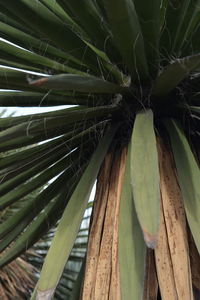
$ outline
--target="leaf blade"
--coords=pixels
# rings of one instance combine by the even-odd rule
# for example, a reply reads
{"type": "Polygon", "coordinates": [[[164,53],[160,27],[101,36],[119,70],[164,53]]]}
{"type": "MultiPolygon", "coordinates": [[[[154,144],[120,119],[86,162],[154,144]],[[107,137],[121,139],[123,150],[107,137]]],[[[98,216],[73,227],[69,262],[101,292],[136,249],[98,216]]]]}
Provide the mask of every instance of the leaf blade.
{"type": "Polygon", "coordinates": [[[148,78],[148,69],[144,47],[143,37],[134,4],[132,0],[104,0],[104,4],[108,17],[112,32],[117,46],[133,77],[139,79],[137,76],[144,77],[140,79],[148,78]]]}
{"type": "Polygon", "coordinates": [[[37,288],[38,290],[38,299],[42,299],[42,294],[51,291],[51,295],[53,293],[59,279],[61,275],[63,267],[63,262],[66,262],[71,250],[75,238],[81,222],[82,216],[87,205],[88,196],[91,190],[96,176],[101,163],[112,139],[115,129],[113,132],[109,132],[106,136],[96,152],[95,153],[91,161],[79,183],[76,188],[72,196],[60,222],[55,236],[45,261],[37,288]],[[51,264],[53,257],[54,259],[57,252],[59,247],[60,258],[57,262],[55,270],[55,264],[51,264]],[[66,234],[69,238],[66,244],[66,234]],[[71,218],[73,218],[73,226],[71,223],[71,218]],[[84,194],[84,201],[81,200],[84,194]],[[87,178],[89,175],[89,181],[87,178]],[[78,200],[79,206],[77,203],[78,200]]]}
{"type": "Polygon", "coordinates": [[[184,78],[190,74],[190,72],[194,70],[199,67],[200,63],[200,54],[195,54],[197,55],[193,55],[179,59],[177,59],[166,67],[157,78],[152,92],[154,96],[164,96],[171,92],[184,78]]]}
{"type": "Polygon", "coordinates": [[[143,291],[144,274],[145,266],[145,261],[146,247],[144,242],[142,233],[135,209],[130,182],[130,166],[131,162],[130,155],[130,144],[129,146],[128,155],[127,155],[124,181],[122,187],[122,191],[120,203],[119,224],[119,257],[120,279],[121,294],[122,300],[131,299],[139,300],[142,299],[143,291]]]}
{"type": "Polygon", "coordinates": [[[156,139],[154,131],[153,118],[153,114],[151,110],[148,111],[139,113],[138,112],[134,125],[131,141],[131,177],[132,191],[138,218],[143,231],[145,241],[148,247],[155,248],[159,224],[159,215],[160,211],[159,207],[160,203],[159,176],[158,158],[157,154],[156,139]]]}
{"type": "Polygon", "coordinates": [[[47,88],[49,88],[57,90],[72,90],[81,92],[92,93],[103,93],[103,94],[107,93],[109,94],[121,92],[126,89],[115,84],[94,76],[81,76],[73,74],[58,74],[60,75],[49,76],[51,77],[39,79],[30,83],[33,86],[39,86],[47,88]]]}

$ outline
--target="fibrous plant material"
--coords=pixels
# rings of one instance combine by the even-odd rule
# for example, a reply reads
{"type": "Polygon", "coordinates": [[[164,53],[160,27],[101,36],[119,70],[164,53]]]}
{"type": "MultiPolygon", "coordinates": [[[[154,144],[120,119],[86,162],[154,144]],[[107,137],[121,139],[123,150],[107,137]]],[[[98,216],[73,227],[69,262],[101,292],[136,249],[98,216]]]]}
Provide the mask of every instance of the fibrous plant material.
{"type": "Polygon", "coordinates": [[[143,300],[157,300],[158,292],[158,282],[156,269],[155,260],[155,255],[153,250],[152,249],[148,249],[146,255],[146,267],[145,274],[146,274],[144,287],[144,291],[143,300]]]}
{"type": "Polygon", "coordinates": [[[161,222],[160,231],[157,248],[155,249],[156,264],[158,275],[158,279],[161,291],[162,299],[193,299],[191,272],[190,261],[188,247],[188,242],[185,213],[184,211],[181,193],[177,180],[174,162],[168,149],[160,142],[158,146],[159,150],[160,164],[160,179],[161,201],[162,202],[161,209],[161,222]]]}
{"type": "MultiPolygon", "coordinates": [[[[18,257],[15,261],[11,262],[11,263],[0,270],[0,296],[2,300],[23,299],[25,299],[30,296],[36,282],[36,279],[34,275],[37,269],[33,267],[33,265],[32,264],[27,262],[27,258],[25,257],[18,257]]],[[[27,253],[27,255],[31,255],[31,253],[27,253]]]]}
{"type": "Polygon", "coordinates": [[[124,172],[126,153],[126,148],[121,152],[112,152],[113,148],[111,146],[111,150],[106,157],[98,178],[96,198],[95,199],[91,225],[86,263],[85,276],[82,292],[82,299],[108,299],[121,299],[120,292],[119,267],[118,260],[118,221],[121,189],[124,172]]]}

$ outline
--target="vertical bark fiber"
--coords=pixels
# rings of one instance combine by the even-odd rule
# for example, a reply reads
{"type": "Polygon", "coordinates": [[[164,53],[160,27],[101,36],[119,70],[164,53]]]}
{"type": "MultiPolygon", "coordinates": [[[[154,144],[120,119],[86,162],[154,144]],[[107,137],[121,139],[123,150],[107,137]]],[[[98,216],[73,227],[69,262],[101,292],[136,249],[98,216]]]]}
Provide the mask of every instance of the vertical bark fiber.
{"type": "Polygon", "coordinates": [[[158,151],[159,149],[160,173],[161,202],[161,220],[160,229],[157,248],[155,249],[156,264],[159,284],[161,292],[162,300],[193,300],[191,273],[187,235],[185,214],[183,206],[180,189],[178,184],[173,160],[168,150],[159,142],[158,151]]]}
{"type": "Polygon", "coordinates": [[[156,271],[155,262],[154,251],[151,249],[147,249],[146,258],[146,264],[144,289],[144,293],[143,300],[157,300],[158,290],[158,283],[156,271]]]}
{"type": "Polygon", "coordinates": [[[199,300],[200,298],[200,256],[198,251],[194,242],[194,240],[190,231],[188,227],[188,237],[189,243],[190,257],[192,276],[192,282],[194,290],[194,298],[195,300],[199,300]]]}
{"type": "Polygon", "coordinates": [[[104,163],[101,169],[100,174],[98,179],[96,196],[94,206],[90,232],[88,246],[85,275],[81,299],[88,300],[120,300],[119,270],[118,261],[118,226],[119,208],[122,182],[124,174],[126,153],[126,148],[121,153],[109,153],[105,159],[104,163]]]}

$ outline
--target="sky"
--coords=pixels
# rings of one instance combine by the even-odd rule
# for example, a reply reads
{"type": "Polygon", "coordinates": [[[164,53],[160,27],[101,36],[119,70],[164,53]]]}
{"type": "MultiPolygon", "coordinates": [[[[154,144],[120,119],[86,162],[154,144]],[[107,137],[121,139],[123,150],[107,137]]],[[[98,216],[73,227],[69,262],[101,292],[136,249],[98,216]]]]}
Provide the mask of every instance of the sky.
{"type": "MultiPolygon", "coordinates": [[[[54,107],[50,106],[52,107],[20,107],[22,108],[16,107],[6,107],[7,112],[5,113],[3,117],[5,117],[10,114],[14,112],[14,115],[19,116],[28,114],[32,114],[41,112],[45,112],[50,111],[57,110],[65,108],[65,106],[58,106],[54,107]]],[[[30,71],[19,69],[17,69],[13,67],[9,67],[4,65],[0,65],[0,67],[16,70],[20,70],[23,72],[35,75],[49,76],[49,75],[41,73],[38,73],[30,71]]],[[[31,52],[30,51],[4,39],[0,37],[0,41],[10,44],[15,47],[18,48],[22,49],[25,51],[31,52]]],[[[0,112],[5,108],[0,106],[0,112]]],[[[3,89],[0,89],[0,91],[3,91],[3,89]]],[[[7,89],[6,91],[8,91],[7,89]]]]}
{"type": "MultiPolygon", "coordinates": [[[[43,112],[53,111],[66,108],[70,106],[52,106],[50,107],[6,107],[6,108],[6,112],[3,117],[5,117],[13,113],[14,113],[15,116],[19,116],[29,114],[33,114],[43,112]]],[[[5,107],[0,107],[0,111],[2,111],[5,107]]]]}

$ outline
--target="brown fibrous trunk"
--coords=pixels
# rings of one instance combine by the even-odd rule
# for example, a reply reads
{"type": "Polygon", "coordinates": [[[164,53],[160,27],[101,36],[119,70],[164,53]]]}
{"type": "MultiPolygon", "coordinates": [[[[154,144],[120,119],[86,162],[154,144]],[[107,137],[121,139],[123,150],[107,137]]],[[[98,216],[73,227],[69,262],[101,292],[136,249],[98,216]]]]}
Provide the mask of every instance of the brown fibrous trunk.
{"type": "Polygon", "coordinates": [[[88,300],[121,300],[120,291],[119,276],[118,253],[118,229],[119,209],[122,183],[124,174],[126,153],[126,149],[120,151],[111,151],[107,154],[99,174],[96,195],[94,205],[90,230],[86,263],[85,276],[82,291],[81,299],[88,300]]]}

